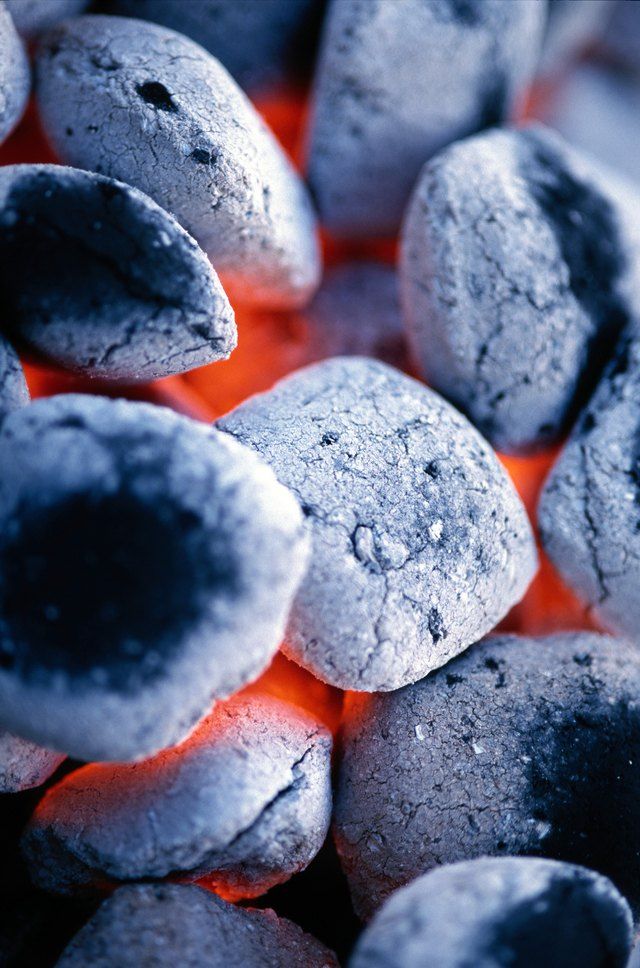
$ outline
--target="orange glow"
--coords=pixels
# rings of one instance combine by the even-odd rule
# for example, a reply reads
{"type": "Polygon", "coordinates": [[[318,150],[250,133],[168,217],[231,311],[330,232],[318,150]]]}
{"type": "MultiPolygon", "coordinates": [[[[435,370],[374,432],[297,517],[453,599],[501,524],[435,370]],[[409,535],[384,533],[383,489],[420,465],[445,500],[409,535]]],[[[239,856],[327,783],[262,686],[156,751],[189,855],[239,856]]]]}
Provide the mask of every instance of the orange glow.
{"type": "Polygon", "coordinates": [[[245,689],[246,693],[267,693],[275,697],[292,703],[306,710],[336,734],[342,716],[343,695],[342,691],[319,680],[309,672],[286,657],[282,652],[278,652],[271,664],[255,683],[245,689]]]}

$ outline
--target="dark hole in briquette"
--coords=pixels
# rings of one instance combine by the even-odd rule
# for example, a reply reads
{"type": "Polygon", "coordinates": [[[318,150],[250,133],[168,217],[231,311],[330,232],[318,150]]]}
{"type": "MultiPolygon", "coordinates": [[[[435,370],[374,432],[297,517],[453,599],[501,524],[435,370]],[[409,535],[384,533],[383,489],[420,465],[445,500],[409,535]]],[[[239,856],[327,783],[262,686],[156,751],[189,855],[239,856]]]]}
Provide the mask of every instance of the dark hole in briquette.
{"type": "Polygon", "coordinates": [[[136,86],[136,90],[140,97],[147,103],[159,110],[175,113],[179,110],[174,102],[170,93],[164,85],[156,81],[149,81],[136,86]]]}

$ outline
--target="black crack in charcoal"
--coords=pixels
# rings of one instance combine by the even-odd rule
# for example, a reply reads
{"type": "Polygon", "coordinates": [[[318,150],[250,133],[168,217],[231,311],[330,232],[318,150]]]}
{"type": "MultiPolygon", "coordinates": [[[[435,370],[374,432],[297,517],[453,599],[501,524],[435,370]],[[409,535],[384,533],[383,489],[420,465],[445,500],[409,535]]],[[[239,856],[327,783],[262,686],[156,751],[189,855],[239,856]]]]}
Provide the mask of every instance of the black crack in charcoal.
{"type": "Polygon", "coordinates": [[[62,754],[47,749],[0,729],[0,793],[13,793],[39,786],[52,775],[65,758],[62,754]]]}
{"type": "Polygon", "coordinates": [[[120,888],[108,899],[68,945],[57,964],[57,968],[139,968],[143,965],[158,968],[202,968],[206,965],[228,968],[338,968],[338,961],[331,951],[292,922],[278,916],[271,910],[260,911],[236,907],[198,886],[174,884],[138,884],[120,888]]]}
{"type": "Polygon", "coordinates": [[[640,415],[637,408],[640,395],[640,338],[637,331],[626,335],[595,393],[553,468],[545,485],[538,510],[540,532],[545,549],[564,579],[592,609],[600,621],[612,629],[637,638],[640,625],[640,602],[638,592],[640,580],[640,415]]]}
{"type": "Polygon", "coordinates": [[[138,190],[100,175],[55,165],[19,165],[0,168],[0,323],[24,347],[50,364],[104,379],[151,380],[228,357],[237,344],[234,314],[216,274],[204,253],[174,218],[138,190]]]}
{"type": "Polygon", "coordinates": [[[263,671],[279,645],[292,598],[306,564],[307,546],[298,504],[261,461],[229,437],[161,407],[89,396],[67,395],[39,400],[5,417],[0,428],[0,721],[8,730],[81,759],[134,760],[183,739],[216,698],[228,696],[263,671]]]}
{"type": "Polygon", "coordinates": [[[516,4],[502,0],[443,0],[391,2],[384,0],[334,0],[328,11],[317,71],[309,135],[308,178],[324,224],[336,235],[355,238],[396,234],[413,185],[425,161],[447,144],[506,119],[529,81],[540,45],[546,5],[537,1],[516,4]]]}
{"type": "Polygon", "coordinates": [[[191,38],[215,56],[243,88],[257,94],[298,74],[298,69],[312,61],[319,30],[319,22],[324,0],[211,0],[112,0],[106,4],[106,12],[153,21],[191,38]]]}
{"type": "Polygon", "coordinates": [[[5,413],[25,405],[29,402],[29,393],[24,373],[17,355],[11,345],[0,335],[0,418],[5,413]]]}
{"type": "Polygon", "coordinates": [[[319,284],[320,260],[312,206],[305,187],[273,135],[221,64],[201,47],[177,33],[151,23],[117,17],[87,16],[65,22],[44,37],[36,63],[37,102],[45,132],[61,161],[117,178],[142,190],[178,219],[209,255],[230,295],[238,301],[289,309],[307,302],[319,284]]]}
{"type": "Polygon", "coordinates": [[[31,40],[43,31],[51,27],[60,20],[80,14],[88,6],[89,0],[5,0],[5,5],[11,14],[16,27],[20,34],[31,40]]]}
{"type": "Polygon", "coordinates": [[[417,362],[428,382],[459,406],[498,449],[524,453],[548,445],[563,435],[594,385],[628,316],[640,310],[640,194],[570,148],[553,132],[540,126],[520,131],[493,131],[451,146],[425,166],[404,220],[401,262],[402,299],[409,335],[417,362]]]}
{"type": "Polygon", "coordinates": [[[312,543],[311,564],[294,602],[283,648],[287,654],[321,679],[342,688],[370,691],[394,689],[427,675],[491,629],[522,596],[536,568],[536,554],[528,518],[512,484],[490,447],[461,415],[435,393],[400,372],[378,361],[347,357],[328,360],[294,373],[267,393],[254,397],[220,420],[218,426],[257,451],[301,501],[312,543]]]}
{"type": "Polygon", "coordinates": [[[487,855],[536,855],[583,865],[609,877],[638,913],[640,909],[640,830],[636,821],[640,790],[640,653],[636,646],[591,633],[570,633],[543,638],[489,637],[424,680],[393,693],[349,697],[343,728],[343,754],[336,796],[334,835],[357,911],[368,918],[395,888],[440,865],[487,855]]]}
{"type": "Polygon", "coordinates": [[[92,764],[68,775],[44,796],[25,831],[23,846],[33,882],[45,890],[60,894],[91,893],[119,882],[172,876],[187,880],[206,879],[206,884],[229,899],[254,898],[307,866],[325,841],[331,814],[330,756],[331,736],[327,729],[302,710],[271,696],[256,694],[221,703],[184,744],[141,763],[128,765],[92,764]]]}
{"type": "Polygon", "coordinates": [[[5,4],[0,4],[0,144],[6,139],[21,118],[27,103],[30,89],[30,72],[28,60],[22,43],[14,25],[10,13],[5,4]]]}
{"type": "Polygon", "coordinates": [[[544,965],[560,968],[625,968],[631,950],[633,929],[630,907],[608,879],[582,867],[545,859],[504,857],[479,859],[440,867],[393,893],[359,938],[348,968],[514,968],[539,968],[544,965]]]}

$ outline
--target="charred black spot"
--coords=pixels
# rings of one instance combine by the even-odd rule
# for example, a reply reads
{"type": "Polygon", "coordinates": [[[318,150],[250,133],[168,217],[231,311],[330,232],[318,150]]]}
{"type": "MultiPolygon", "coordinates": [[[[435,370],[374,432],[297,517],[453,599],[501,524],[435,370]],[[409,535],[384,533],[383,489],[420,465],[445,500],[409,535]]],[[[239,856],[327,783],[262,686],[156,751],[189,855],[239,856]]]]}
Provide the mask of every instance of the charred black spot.
{"type": "Polygon", "coordinates": [[[210,166],[215,164],[217,160],[217,153],[206,148],[196,147],[191,153],[191,157],[200,164],[210,166]]]}
{"type": "Polygon", "coordinates": [[[594,414],[591,412],[585,412],[585,413],[581,420],[579,427],[580,432],[586,434],[590,433],[596,426],[596,420],[594,414]]]}
{"type": "Polygon", "coordinates": [[[164,85],[156,81],[150,81],[137,86],[136,90],[140,97],[147,103],[159,110],[172,113],[176,113],[178,109],[170,93],[164,85]]]}
{"type": "Polygon", "coordinates": [[[323,435],[320,442],[322,447],[333,445],[339,441],[339,435],[336,433],[331,431],[324,434],[323,435]]]}
{"type": "Polygon", "coordinates": [[[74,132],[72,128],[71,127],[67,127],[66,130],[66,135],[69,137],[73,136],[74,132]]]}
{"type": "Polygon", "coordinates": [[[459,22],[467,26],[476,26],[481,20],[478,1],[476,0],[449,0],[452,17],[459,22]]]}
{"type": "Polygon", "coordinates": [[[440,475],[440,469],[438,463],[435,461],[431,461],[425,466],[424,470],[427,475],[436,480],[440,475]]]}
{"type": "Polygon", "coordinates": [[[451,687],[457,684],[464,682],[464,677],[457,674],[451,673],[446,673],[446,682],[447,686],[451,687]]]}
{"type": "Polygon", "coordinates": [[[573,656],[573,661],[578,665],[585,668],[588,668],[592,666],[593,660],[591,654],[587,653],[581,653],[573,656]]]}
{"type": "Polygon", "coordinates": [[[442,639],[447,637],[448,633],[447,629],[444,626],[442,617],[437,608],[432,607],[428,614],[428,627],[434,643],[436,643],[442,639]]]}

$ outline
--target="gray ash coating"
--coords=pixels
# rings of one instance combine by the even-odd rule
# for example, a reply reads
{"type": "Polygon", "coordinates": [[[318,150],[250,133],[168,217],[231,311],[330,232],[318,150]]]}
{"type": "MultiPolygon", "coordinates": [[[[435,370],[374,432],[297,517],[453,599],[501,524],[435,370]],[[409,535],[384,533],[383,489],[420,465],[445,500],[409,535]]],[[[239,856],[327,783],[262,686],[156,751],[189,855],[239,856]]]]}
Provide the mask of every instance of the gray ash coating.
{"type": "Polygon", "coordinates": [[[237,907],[199,887],[173,884],[156,885],[140,884],[120,888],[100,906],[97,912],[68,945],[57,964],[57,968],[115,968],[139,968],[142,964],[157,968],[201,968],[205,965],[229,968],[338,968],[337,960],[331,951],[292,922],[277,916],[272,910],[260,911],[237,907]]]}
{"type": "Polygon", "coordinates": [[[38,401],[4,418],[0,431],[0,722],[14,732],[84,759],[134,759],[181,740],[217,697],[227,696],[261,672],[279,644],[291,599],[306,565],[306,544],[297,503],[253,455],[225,436],[162,408],[89,396],[69,395],[38,401]]]}
{"type": "Polygon", "coordinates": [[[312,60],[324,0],[196,0],[109,0],[102,8],[108,13],[152,21],[179,32],[197,42],[220,61],[240,86],[256,94],[285,80],[312,60]]]}
{"type": "Polygon", "coordinates": [[[637,805],[640,792],[640,652],[630,644],[589,633],[572,633],[545,638],[489,637],[419,683],[390,694],[350,698],[343,727],[343,754],[336,797],[334,834],[357,912],[369,917],[395,888],[440,865],[484,856],[535,855],[581,864],[609,877],[637,912],[640,908],[640,834],[637,823],[637,805]]]}
{"type": "Polygon", "coordinates": [[[5,140],[20,120],[27,104],[31,83],[29,63],[23,46],[6,5],[2,4],[0,8],[0,144],[5,140]]]}
{"type": "Polygon", "coordinates": [[[88,6],[89,0],[5,0],[5,5],[8,9],[20,34],[28,39],[32,39],[61,20],[81,13],[88,6]]]}
{"type": "Polygon", "coordinates": [[[29,393],[23,370],[18,357],[11,345],[0,335],[0,418],[5,413],[25,405],[29,402],[29,393]]]}
{"type": "Polygon", "coordinates": [[[283,649],[322,680],[342,688],[371,691],[393,689],[427,675],[491,629],[522,596],[536,568],[536,553],[527,516],[512,484],[490,447],[460,414],[435,393],[400,372],[377,361],[345,356],[307,367],[278,383],[271,391],[248,400],[218,422],[218,426],[258,452],[299,499],[312,543],[311,564],[294,602],[283,649]]]}
{"type": "Polygon", "coordinates": [[[256,897],[308,865],[324,842],[331,815],[330,759],[332,742],[328,730],[301,709],[269,696],[258,694],[222,702],[184,744],[136,765],[93,764],[68,775],[43,797],[26,830],[22,844],[35,885],[58,894],[92,893],[118,882],[171,876],[192,881],[206,876],[207,883],[229,899],[256,897]]]}
{"type": "Polygon", "coordinates": [[[632,945],[632,920],[628,905],[609,880],[582,867],[542,859],[510,858],[484,858],[442,867],[420,877],[391,896],[360,937],[348,968],[514,968],[539,968],[544,965],[554,968],[625,968],[632,945]]]}
{"type": "Polygon", "coordinates": [[[228,357],[237,344],[234,316],[225,293],[206,256],[175,219],[138,190],[100,175],[54,165],[17,165],[0,168],[0,288],[1,326],[32,353],[48,362],[73,371],[107,379],[150,380],[228,357]]]}
{"type": "Polygon", "coordinates": [[[640,339],[635,328],[623,338],[615,356],[551,472],[543,490],[538,511],[541,536],[546,551],[564,579],[593,610],[600,621],[611,628],[636,638],[640,619],[638,588],[640,577],[640,418],[638,414],[640,387],[640,339]]]}
{"type": "Polygon", "coordinates": [[[46,781],[63,761],[65,756],[37,745],[0,729],[0,793],[13,793],[37,787],[46,781]]]}
{"type": "Polygon", "coordinates": [[[178,219],[208,254],[231,296],[238,301],[289,309],[306,303],[319,283],[320,261],[312,206],[302,182],[268,128],[222,66],[201,47],[181,35],[154,24],[117,17],[86,16],[64,23],[43,38],[36,65],[37,102],[45,132],[61,161],[117,178],[142,190],[178,219]]]}
{"type": "Polygon", "coordinates": [[[625,190],[543,127],[517,131],[493,131],[450,147],[425,167],[404,220],[401,262],[402,298],[410,341],[422,373],[437,389],[463,409],[499,450],[525,452],[554,443],[566,430],[595,383],[628,316],[639,309],[640,195],[632,189],[625,190]]]}
{"type": "Polygon", "coordinates": [[[308,177],[323,223],[336,235],[354,237],[395,234],[420,169],[430,156],[455,140],[506,120],[530,78],[542,33],[546,5],[538,2],[512,3],[501,0],[447,0],[391,2],[384,0],[335,0],[328,9],[315,84],[313,111],[308,138],[308,177]]]}

